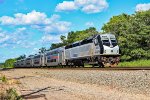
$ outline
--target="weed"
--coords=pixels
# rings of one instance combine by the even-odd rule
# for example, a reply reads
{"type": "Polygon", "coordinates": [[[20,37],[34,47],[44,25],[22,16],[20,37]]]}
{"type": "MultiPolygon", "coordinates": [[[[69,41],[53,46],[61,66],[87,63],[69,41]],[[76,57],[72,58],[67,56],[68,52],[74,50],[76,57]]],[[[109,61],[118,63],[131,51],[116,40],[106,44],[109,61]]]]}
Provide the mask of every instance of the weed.
{"type": "Polygon", "coordinates": [[[8,80],[5,75],[1,77],[0,80],[5,83],[7,83],[7,79],[8,80]]]}
{"type": "Polygon", "coordinates": [[[2,92],[0,95],[0,100],[22,100],[22,99],[17,93],[15,89],[11,88],[7,90],[5,91],[7,92],[2,92]]]}

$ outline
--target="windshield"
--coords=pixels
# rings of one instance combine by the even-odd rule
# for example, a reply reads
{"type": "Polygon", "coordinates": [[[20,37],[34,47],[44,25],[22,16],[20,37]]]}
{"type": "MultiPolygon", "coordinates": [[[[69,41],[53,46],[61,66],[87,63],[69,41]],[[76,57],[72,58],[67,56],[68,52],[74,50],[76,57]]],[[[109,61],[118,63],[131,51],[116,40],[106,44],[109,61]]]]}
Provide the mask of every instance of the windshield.
{"type": "Polygon", "coordinates": [[[113,47],[117,45],[117,43],[116,39],[111,39],[111,43],[113,46],[113,47]]]}
{"type": "Polygon", "coordinates": [[[103,45],[110,46],[110,43],[108,38],[104,38],[106,39],[102,40],[103,45]]]}

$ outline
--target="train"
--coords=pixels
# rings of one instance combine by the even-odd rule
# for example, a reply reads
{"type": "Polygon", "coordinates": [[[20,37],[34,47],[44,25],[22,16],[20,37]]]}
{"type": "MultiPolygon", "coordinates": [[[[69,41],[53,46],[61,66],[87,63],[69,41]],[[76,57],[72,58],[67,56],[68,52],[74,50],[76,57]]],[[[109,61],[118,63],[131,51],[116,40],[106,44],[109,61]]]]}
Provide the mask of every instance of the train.
{"type": "Polygon", "coordinates": [[[66,67],[64,66],[74,67],[78,66],[79,67],[84,67],[85,64],[89,64],[93,66],[105,67],[106,66],[113,67],[117,66],[120,61],[120,55],[121,55],[119,46],[118,45],[117,40],[114,34],[108,33],[104,33],[106,34],[98,34],[85,39],[80,41],[75,42],[71,44],[61,47],[51,50],[47,51],[44,53],[35,54],[35,55],[28,57],[25,59],[19,60],[14,63],[15,67],[44,67],[59,66],[66,67]]]}

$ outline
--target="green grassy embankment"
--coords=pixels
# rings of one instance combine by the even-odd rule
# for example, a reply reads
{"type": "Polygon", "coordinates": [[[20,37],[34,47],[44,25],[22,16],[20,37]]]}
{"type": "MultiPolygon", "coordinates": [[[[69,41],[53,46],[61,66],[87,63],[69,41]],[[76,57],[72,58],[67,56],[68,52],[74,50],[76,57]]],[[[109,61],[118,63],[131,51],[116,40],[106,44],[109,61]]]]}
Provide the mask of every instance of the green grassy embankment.
{"type": "Polygon", "coordinates": [[[138,60],[136,61],[124,62],[120,62],[118,66],[119,67],[150,67],[150,60],[138,60]]]}

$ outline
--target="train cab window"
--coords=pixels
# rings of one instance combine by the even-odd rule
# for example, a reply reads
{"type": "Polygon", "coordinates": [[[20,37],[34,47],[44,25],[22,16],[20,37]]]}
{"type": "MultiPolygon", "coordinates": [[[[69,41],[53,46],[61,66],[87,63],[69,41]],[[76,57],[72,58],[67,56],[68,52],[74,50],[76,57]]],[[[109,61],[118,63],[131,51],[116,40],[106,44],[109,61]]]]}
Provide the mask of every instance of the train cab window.
{"type": "Polygon", "coordinates": [[[108,38],[106,38],[102,40],[103,44],[103,45],[110,46],[110,43],[108,38]]]}
{"type": "Polygon", "coordinates": [[[115,46],[117,45],[117,41],[115,39],[111,39],[111,43],[114,47],[115,46]]]}

